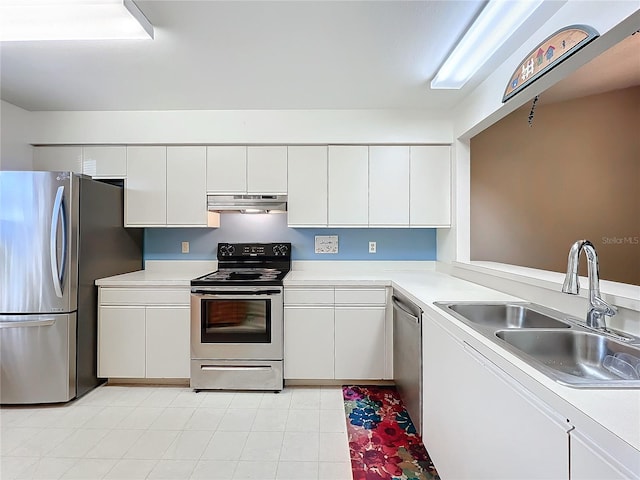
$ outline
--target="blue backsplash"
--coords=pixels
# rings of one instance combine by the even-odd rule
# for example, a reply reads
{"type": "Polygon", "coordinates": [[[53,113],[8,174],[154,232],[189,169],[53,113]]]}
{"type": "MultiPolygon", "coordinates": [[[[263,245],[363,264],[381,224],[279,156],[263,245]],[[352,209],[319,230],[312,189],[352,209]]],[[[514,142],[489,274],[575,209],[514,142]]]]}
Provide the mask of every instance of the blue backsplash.
{"type": "Polygon", "coordinates": [[[216,260],[216,245],[220,242],[292,242],[292,260],[436,260],[436,229],[379,228],[288,228],[286,214],[252,215],[222,214],[220,228],[213,229],[203,228],[146,228],[144,236],[144,260],[216,260]],[[314,253],[315,235],[339,235],[339,254],[318,254],[314,253]],[[377,241],[377,254],[368,254],[368,241],[377,241]],[[190,254],[181,254],[181,244],[184,240],[190,242],[190,254]]]}

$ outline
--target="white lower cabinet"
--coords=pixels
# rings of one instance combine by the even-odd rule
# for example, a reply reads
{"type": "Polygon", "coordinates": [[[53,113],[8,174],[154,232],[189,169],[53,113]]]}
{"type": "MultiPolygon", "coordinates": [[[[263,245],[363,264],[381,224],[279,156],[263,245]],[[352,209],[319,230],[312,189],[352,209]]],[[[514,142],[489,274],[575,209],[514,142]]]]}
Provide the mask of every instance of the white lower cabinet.
{"type": "Polygon", "coordinates": [[[190,374],[190,307],[163,307],[147,307],[146,312],[145,361],[147,378],[188,378],[190,374]]]}
{"type": "Polygon", "coordinates": [[[569,479],[569,431],[572,427],[562,418],[469,345],[453,336],[425,313],[423,323],[424,422],[423,437],[425,445],[441,477],[455,479],[569,479]]]}
{"type": "Polygon", "coordinates": [[[290,379],[334,379],[334,311],[333,306],[319,305],[321,306],[285,306],[284,347],[284,377],[290,379]]]}
{"type": "Polygon", "coordinates": [[[189,291],[140,288],[109,288],[99,287],[98,325],[98,376],[105,378],[190,378],[190,310],[188,302],[189,298],[189,291]]]}
{"type": "Polygon", "coordinates": [[[124,307],[120,306],[99,307],[98,332],[98,376],[106,378],[112,377],[125,378],[145,378],[145,308],[141,306],[124,307]]]}
{"type": "Polygon", "coordinates": [[[626,466],[601,449],[594,441],[577,431],[572,431],[570,451],[571,472],[570,476],[571,480],[603,480],[636,479],[640,478],[640,454],[631,454],[630,457],[636,457],[629,462],[633,465],[626,466]]]}
{"type": "Polygon", "coordinates": [[[329,379],[370,380],[391,378],[391,370],[388,358],[391,352],[388,346],[391,339],[388,334],[390,322],[387,316],[385,287],[371,288],[285,287],[285,310],[284,365],[285,379],[329,379]]]}
{"type": "Polygon", "coordinates": [[[336,306],[335,311],[335,379],[358,379],[377,380],[385,378],[385,343],[386,338],[385,325],[385,307],[355,307],[336,306]]]}

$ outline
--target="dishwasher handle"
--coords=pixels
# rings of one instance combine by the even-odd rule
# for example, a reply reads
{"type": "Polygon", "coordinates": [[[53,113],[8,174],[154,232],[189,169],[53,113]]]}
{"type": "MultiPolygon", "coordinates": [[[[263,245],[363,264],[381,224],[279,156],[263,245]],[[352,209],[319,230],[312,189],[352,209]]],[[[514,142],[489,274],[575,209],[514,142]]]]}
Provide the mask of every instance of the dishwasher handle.
{"type": "Polygon", "coordinates": [[[420,322],[420,317],[408,309],[408,307],[403,304],[397,297],[393,296],[392,297],[392,302],[394,306],[394,308],[396,308],[400,310],[408,316],[412,318],[415,322],[419,324],[420,322]]]}

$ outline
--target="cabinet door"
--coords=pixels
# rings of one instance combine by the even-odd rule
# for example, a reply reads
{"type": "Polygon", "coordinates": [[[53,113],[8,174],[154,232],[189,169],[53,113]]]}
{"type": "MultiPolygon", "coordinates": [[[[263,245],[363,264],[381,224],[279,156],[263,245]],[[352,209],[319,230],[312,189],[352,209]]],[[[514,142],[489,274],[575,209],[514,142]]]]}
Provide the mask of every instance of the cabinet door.
{"type": "Polygon", "coordinates": [[[145,307],[100,307],[98,311],[98,376],[108,378],[145,378],[145,307]]]}
{"type": "Polygon", "coordinates": [[[284,379],[334,379],[334,311],[333,306],[316,306],[314,307],[285,307],[284,328],[284,379]]]}
{"type": "Polygon", "coordinates": [[[207,159],[206,188],[208,193],[215,194],[245,194],[247,191],[247,146],[209,146],[207,149],[207,159]]]}
{"type": "Polygon", "coordinates": [[[329,226],[368,226],[368,146],[329,146],[328,155],[328,220],[329,226]]]}
{"type": "Polygon", "coordinates": [[[369,226],[393,227],[409,225],[409,146],[370,146],[369,151],[369,226]]]}
{"type": "Polygon", "coordinates": [[[126,146],[86,146],[82,148],[83,157],[82,162],[82,169],[83,173],[93,178],[108,179],[122,179],[126,177],[126,146]]]}
{"type": "Polygon", "coordinates": [[[166,226],[166,147],[156,146],[135,146],[127,148],[127,177],[125,181],[125,226],[166,226]]]}
{"type": "Polygon", "coordinates": [[[365,379],[376,380],[385,378],[385,360],[386,356],[385,327],[385,307],[343,307],[335,306],[335,379],[365,379]]]}
{"type": "Polygon", "coordinates": [[[259,146],[247,148],[247,192],[250,194],[287,194],[287,147],[283,146],[259,146]]]}
{"type": "Polygon", "coordinates": [[[425,390],[423,402],[424,442],[442,478],[469,479],[567,479],[569,475],[568,431],[570,427],[564,419],[539,402],[526,390],[467,344],[455,338],[425,313],[423,317],[423,370],[425,390]]]}
{"type": "Polygon", "coordinates": [[[146,312],[146,378],[190,378],[190,307],[147,307],[146,312]]]}
{"type": "Polygon", "coordinates": [[[166,222],[168,226],[207,226],[206,183],[206,148],[202,146],[177,146],[175,147],[167,147],[167,195],[166,199],[167,217],[166,222]]]}
{"type": "Polygon", "coordinates": [[[633,465],[629,465],[629,470],[604,452],[593,441],[574,430],[570,435],[571,449],[570,447],[571,459],[571,480],[595,480],[640,479],[640,453],[636,453],[636,460],[633,465]]]}
{"type": "Polygon", "coordinates": [[[451,173],[450,146],[411,146],[410,151],[410,226],[451,226],[451,173]]]}
{"type": "Polygon", "coordinates": [[[82,147],[78,146],[44,146],[40,147],[34,147],[33,160],[33,170],[52,171],[71,171],[77,173],[82,173],[82,147]]]}
{"type": "Polygon", "coordinates": [[[327,226],[327,146],[299,146],[297,147],[288,147],[288,226],[327,226]]]}

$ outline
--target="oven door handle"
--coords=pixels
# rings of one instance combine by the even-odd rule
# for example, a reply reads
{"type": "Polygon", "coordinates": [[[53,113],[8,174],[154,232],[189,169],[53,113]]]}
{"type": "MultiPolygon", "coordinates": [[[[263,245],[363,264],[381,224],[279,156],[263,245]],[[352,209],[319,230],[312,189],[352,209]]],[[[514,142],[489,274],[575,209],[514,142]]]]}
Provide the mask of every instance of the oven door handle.
{"type": "Polygon", "coordinates": [[[240,291],[236,290],[232,291],[227,291],[197,290],[197,289],[192,291],[192,294],[203,296],[214,295],[234,296],[251,295],[257,296],[258,295],[270,295],[281,294],[283,291],[274,289],[270,290],[254,290],[240,291]]]}

